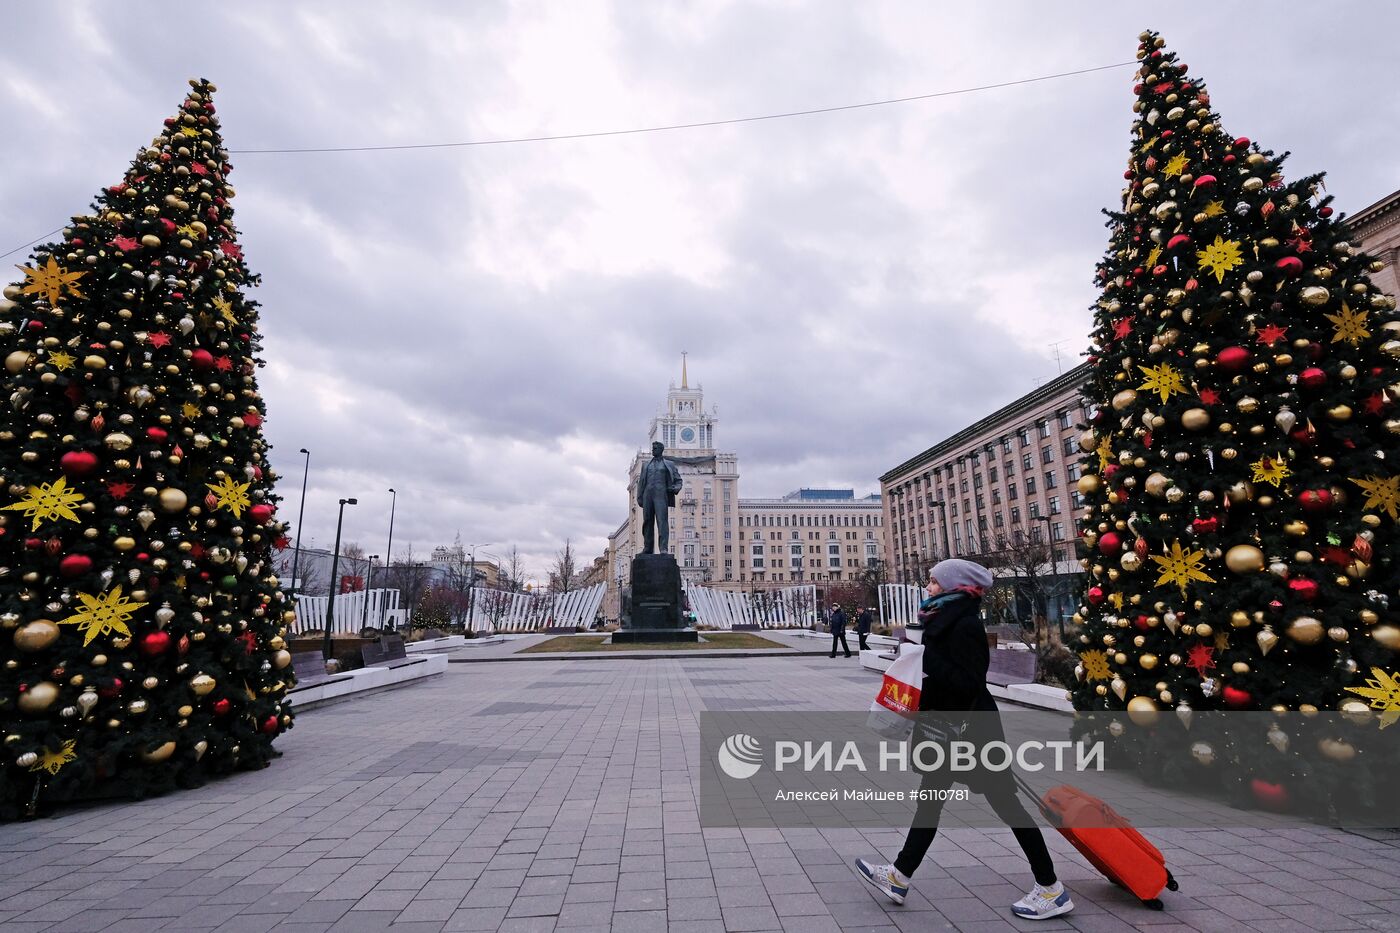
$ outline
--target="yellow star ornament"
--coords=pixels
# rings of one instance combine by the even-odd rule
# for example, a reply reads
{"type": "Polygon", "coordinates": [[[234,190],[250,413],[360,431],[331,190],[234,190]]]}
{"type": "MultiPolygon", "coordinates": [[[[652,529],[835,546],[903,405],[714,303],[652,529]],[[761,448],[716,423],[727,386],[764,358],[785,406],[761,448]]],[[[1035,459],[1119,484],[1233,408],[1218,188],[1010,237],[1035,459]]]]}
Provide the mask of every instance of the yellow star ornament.
{"type": "Polygon", "coordinates": [[[1363,507],[1367,509],[1378,507],[1385,511],[1394,520],[1400,520],[1400,475],[1384,478],[1374,475],[1362,479],[1350,478],[1351,482],[1361,487],[1368,497],[1363,507]]]}
{"type": "Polygon", "coordinates": [[[1224,213],[1224,207],[1223,202],[1219,200],[1215,200],[1207,203],[1201,212],[1207,217],[1213,217],[1218,216],[1224,213]]]}
{"type": "Polygon", "coordinates": [[[1368,311],[1363,310],[1358,312],[1354,311],[1344,302],[1339,314],[1324,314],[1326,318],[1334,324],[1335,328],[1332,342],[1347,342],[1353,345],[1360,345],[1365,338],[1370,336],[1370,331],[1366,329],[1368,311]]]}
{"type": "Polygon", "coordinates": [[[1180,373],[1169,365],[1164,363],[1158,366],[1138,366],[1147,378],[1139,388],[1160,395],[1162,401],[1166,402],[1171,395],[1186,393],[1186,388],[1180,373]]]}
{"type": "Polygon", "coordinates": [[[65,351],[53,351],[49,354],[48,361],[49,365],[60,371],[66,371],[73,368],[75,360],[73,356],[65,351]]]}
{"type": "Polygon", "coordinates": [[[16,503],[3,507],[6,510],[24,511],[32,520],[32,530],[37,531],[43,522],[62,519],[74,522],[81,521],[72,507],[84,501],[84,495],[66,487],[66,477],[59,477],[55,482],[28,488],[29,497],[16,503]]]}
{"type": "Polygon", "coordinates": [[[83,592],[77,595],[84,608],[70,617],[58,621],[60,625],[70,624],[78,626],[84,634],[84,646],[90,643],[98,636],[114,632],[129,637],[131,633],[126,623],[135,612],[147,604],[134,602],[122,596],[122,586],[118,586],[98,598],[83,592]]]}
{"type": "Polygon", "coordinates": [[[21,288],[22,293],[42,295],[51,308],[56,308],[60,299],[65,291],[74,296],[83,297],[81,292],[74,283],[84,276],[84,272],[67,272],[50,256],[46,265],[36,268],[25,266],[16,266],[25,274],[27,281],[21,288]]]}
{"type": "Polygon", "coordinates": [[[234,315],[232,303],[227,299],[221,295],[216,297],[211,301],[214,307],[229,324],[237,326],[238,322],[236,316],[234,315]]]}
{"type": "Polygon", "coordinates": [[[1080,657],[1084,668],[1084,676],[1087,681],[1101,681],[1111,679],[1111,670],[1106,653],[1101,650],[1090,650],[1082,653],[1080,657]]]}
{"type": "Polygon", "coordinates": [[[1282,456],[1264,457],[1250,466],[1253,471],[1252,482],[1269,482],[1277,488],[1281,485],[1282,480],[1292,474],[1282,456]]]}
{"type": "Polygon", "coordinates": [[[1101,475],[1106,469],[1113,459],[1113,449],[1108,434],[1101,437],[1100,442],[1094,452],[1099,456],[1099,471],[1101,475]]]}
{"type": "Polygon", "coordinates": [[[1370,700],[1370,708],[1382,711],[1379,727],[1383,729],[1400,720],[1400,679],[1378,667],[1373,667],[1371,672],[1374,678],[1366,680],[1367,687],[1346,687],[1347,691],[1370,700]]]}
{"type": "Polygon", "coordinates": [[[199,131],[192,126],[182,126],[179,132],[188,137],[196,137],[199,135],[199,131]]]}
{"type": "Polygon", "coordinates": [[[31,771],[45,771],[51,776],[56,774],[67,763],[76,759],[75,740],[70,739],[64,741],[58,751],[51,751],[45,746],[37,762],[29,767],[31,771]]]}
{"type": "Polygon", "coordinates": [[[1178,540],[1174,540],[1170,553],[1165,556],[1149,555],[1151,559],[1159,565],[1161,572],[1155,585],[1159,587],[1171,584],[1178,585],[1184,596],[1189,582],[1193,580],[1212,583],[1217,582],[1203,571],[1204,551],[1186,552],[1178,540]]]}
{"type": "Polygon", "coordinates": [[[225,475],[219,484],[205,484],[217,497],[217,508],[226,508],[234,514],[235,518],[240,518],[243,510],[250,507],[250,501],[247,493],[251,483],[237,484],[232,477],[225,475]]]}
{"type": "Polygon", "coordinates": [[[1177,153],[1167,164],[1164,168],[1164,174],[1168,176],[1180,176],[1189,164],[1189,158],[1183,153],[1177,153]]]}
{"type": "Polygon", "coordinates": [[[1215,274],[1218,282],[1223,282],[1225,273],[1243,264],[1239,241],[1226,241],[1218,234],[1214,242],[1197,252],[1200,269],[1215,274]]]}

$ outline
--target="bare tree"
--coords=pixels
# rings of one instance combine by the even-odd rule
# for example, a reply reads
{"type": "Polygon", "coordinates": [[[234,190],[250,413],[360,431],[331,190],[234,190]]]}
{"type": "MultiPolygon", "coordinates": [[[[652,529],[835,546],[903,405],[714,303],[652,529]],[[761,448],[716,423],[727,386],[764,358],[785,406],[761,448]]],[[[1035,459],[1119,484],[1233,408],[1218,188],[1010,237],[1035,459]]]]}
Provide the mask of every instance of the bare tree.
{"type": "Polygon", "coordinates": [[[500,587],[505,591],[511,593],[523,592],[526,580],[523,562],[517,546],[512,546],[499,570],[500,587]]]}
{"type": "Polygon", "coordinates": [[[1063,646],[1064,635],[1062,619],[1058,632],[1049,625],[1049,600],[1066,582],[1057,576],[1055,554],[1057,543],[1043,539],[1040,527],[1036,525],[1029,533],[1018,527],[1013,527],[1010,534],[997,537],[995,551],[982,557],[994,572],[1000,571],[990,599],[985,604],[989,617],[1014,622],[1024,642],[1035,650],[1040,670],[1064,680],[1067,654],[1063,646]],[[1022,605],[1029,609],[1029,620],[1022,615],[1022,605]]]}
{"type": "Polygon", "coordinates": [[[402,603],[412,613],[419,604],[426,589],[431,575],[431,568],[415,557],[412,543],[408,543],[403,557],[387,566],[384,573],[385,585],[399,590],[402,598],[402,603]]]}

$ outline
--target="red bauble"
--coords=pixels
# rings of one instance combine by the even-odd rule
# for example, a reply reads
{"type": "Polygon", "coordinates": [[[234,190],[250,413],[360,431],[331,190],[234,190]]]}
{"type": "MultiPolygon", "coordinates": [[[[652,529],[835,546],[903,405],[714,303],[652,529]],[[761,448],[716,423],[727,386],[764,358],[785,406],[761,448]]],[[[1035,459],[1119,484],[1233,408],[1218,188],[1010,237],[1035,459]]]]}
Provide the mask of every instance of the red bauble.
{"type": "Polygon", "coordinates": [[[231,702],[225,698],[221,698],[213,703],[213,709],[216,714],[221,716],[226,715],[231,711],[231,702]]]}
{"type": "Polygon", "coordinates": [[[1114,478],[1122,469],[1121,465],[1114,463],[1109,463],[1103,471],[1103,476],[1106,482],[1112,483],[1114,478]]]}
{"type": "Polygon", "coordinates": [[[266,734],[273,734],[278,731],[280,724],[278,717],[275,715],[269,715],[262,725],[262,731],[266,734]]]}
{"type": "Polygon", "coordinates": [[[148,438],[159,443],[165,441],[168,437],[168,432],[163,428],[156,426],[146,428],[146,433],[148,438]]]}
{"type": "Polygon", "coordinates": [[[1185,234],[1176,234],[1168,241],[1167,248],[1173,250],[1182,247],[1187,246],[1192,242],[1190,237],[1185,234]]]}
{"type": "Polygon", "coordinates": [[[1298,381],[1300,386],[1310,389],[1318,389],[1325,385],[1327,381],[1327,375],[1325,371],[1317,367],[1309,367],[1299,374],[1298,381]]]}
{"type": "Polygon", "coordinates": [[[110,684],[98,688],[99,695],[106,698],[113,698],[120,695],[123,685],[122,679],[114,677],[110,684]]]}
{"type": "Polygon", "coordinates": [[[1299,494],[1298,499],[1300,504],[1304,510],[1315,513],[1325,511],[1332,507],[1334,500],[1332,492],[1326,488],[1306,489],[1299,494]]]}
{"type": "Polygon", "coordinates": [[[1146,558],[1148,554],[1149,546],[1145,538],[1139,537],[1134,540],[1133,549],[1139,558],[1146,558]]]}
{"type": "Polygon", "coordinates": [[[1245,148],[1249,146],[1250,142],[1248,137],[1241,136],[1235,139],[1233,145],[1237,148],[1245,148]]]}
{"type": "Polygon", "coordinates": [[[1287,256],[1278,260],[1275,265],[1284,274],[1290,277],[1295,277],[1303,272],[1303,263],[1297,256],[1287,256]]]}
{"type": "Polygon", "coordinates": [[[1205,174],[1200,176],[1195,181],[1193,186],[1199,189],[1214,185],[1217,181],[1215,176],[1209,174],[1205,174]]]}
{"type": "Polygon", "coordinates": [[[1098,547],[1101,553],[1107,556],[1112,556],[1118,554],[1122,547],[1122,538],[1115,532],[1110,531],[1101,535],[1098,541],[1098,547]]]}
{"type": "Polygon", "coordinates": [[[1151,627],[1149,616],[1140,613],[1134,620],[1136,626],[1139,630],[1146,631],[1150,629],[1151,627]]]}
{"type": "Polygon", "coordinates": [[[1216,366],[1228,373],[1237,373],[1241,371],[1249,364],[1250,354],[1246,348],[1238,346],[1231,346],[1223,349],[1216,355],[1216,366]]]}
{"type": "Polygon", "coordinates": [[[1197,535],[1214,533],[1218,530],[1219,524],[1219,517],[1211,516],[1207,517],[1194,519],[1192,523],[1192,531],[1197,535]]]}
{"type": "Polygon", "coordinates": [[[1329,217],[1333,214],[1333,208],[1326,206],[1319,209],[1318,213],[1320,217],[1326,218],[1329,217]]]}
{"type": "Polygon", "coordinates": [[[190,638],[186,635],[182,635],[179,639],[177,645],[177,651],[182,656],[188,653],[190,645],[190,638]]]}
{"type": "Polygon", "coordinates": [[[99,458],[95,453],[85,450],[77,450],[64,453],[60,459],[60,467],[67,476],[76,478],[86,476],[94,472],[99,467],[99,458]]]}
{"type": "Polygon", "coordinates": [[[1087,594],[1087,598],[1089,603],[1096,606],[1102,604],[1106,598],[1104,590],[1101,587],[1095,586],[1088,589],[1087,594]]]}
{"type": "Polygon", "coordinates": [[[1287,811],[1290,798],[1285,785],[1272,783],[1256,777],[1251,782],[1251,790],[1256,800],[1262,807],[1277,812],[1287,811]]]}
{"type": "Polygon", "coordinates": [[[66,556],[60,561],[59,570],[61,575],[68,578],[72,578],[84,575],[91,571],[94,563],[89,556],[81,554],[71,554],[66,556]]]}
{"type": "Polygon", "coordinates": [[[1313,580],[1306,578],[1296,577],[1289,580],[1287,586],[1294,595],[1303,600],[1310,603],[1316,599],[1319,589],[1318,584],[1313,580]]]}
{"type": "Polygon", "coordinates": [[[199,348],[192,352],[190,360],[191,364],[195,369],[207,371],[213,369],[215,365],[214,357],[207,349],[199,348]]]}
{"type": "Polygon", "coordinates": [[[169,650],[172,640],[170,635],[166,631],[159,630],[148,633],[141,638],[140,649],[143,654],[152,657],[162,655],[169,650]]]}
{"type": "Polygon", "coordinates": [[[1253,697],[1248,691],[1231,686],[1225,686],[1222,691],[1222,698],[1225,705],[1231,709],[1239,710],[1250,708],[1253,704],[1253,697]]]}
{"type": "Polygon", "coordinates": [[[249,515],[252,520],[260,525],[264,525],[271,521],[275,510],[270,504],[260,503],[252,506],[249,510],[249,515]]]}

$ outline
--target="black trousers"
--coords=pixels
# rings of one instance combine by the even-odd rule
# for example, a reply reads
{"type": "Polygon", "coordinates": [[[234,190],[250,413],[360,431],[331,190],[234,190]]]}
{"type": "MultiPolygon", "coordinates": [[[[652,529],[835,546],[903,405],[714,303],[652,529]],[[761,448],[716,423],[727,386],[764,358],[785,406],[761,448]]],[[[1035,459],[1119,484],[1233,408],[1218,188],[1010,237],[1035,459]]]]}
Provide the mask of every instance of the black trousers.
{"type": "Polygon", "coordinates": [[[838,643],[844,651],[846,657],[851,657],[851,652],[847,643],[845,629],[844,628],[837,630],[833,630],[833,643],[830,657],[835,657],[838,643]]]}
{"type": "Polygon", "coordinates": [[[868,646],[866,640],[869,632],[862,631],[858,631],[858,646],[860,651],[868,650],[868,646]]]}
{"type": "MultiPolygon", "coordinates": [[[[975,790],[983,794],[999,819],[1010,826],[1029,863],[1037,883],[1048,886],[1056,882],[1054,866],[1042,834],[1020,802],[1011,775],[1007,772],[1005,781],[995,780],[989,782],[987,788],[975,790]]],[[[904,846],[894,863],[897,870],[907,877],[911,877],[922,862],[936,835],[938,822],[944,802],[936,792],[948,790],[955,781],[954,775],[945,769],[924,772],[920,787],[921,791],[934,792],[922,794],[917,806],[914,824],[909,830],[904,846]]]]}

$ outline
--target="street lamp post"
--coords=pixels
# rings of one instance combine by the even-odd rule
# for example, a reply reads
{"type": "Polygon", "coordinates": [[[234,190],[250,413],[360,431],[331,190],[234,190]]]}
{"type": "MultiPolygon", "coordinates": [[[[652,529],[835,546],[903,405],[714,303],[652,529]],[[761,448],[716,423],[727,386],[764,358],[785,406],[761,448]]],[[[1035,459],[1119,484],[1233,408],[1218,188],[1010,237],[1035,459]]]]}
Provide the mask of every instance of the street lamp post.
{"type": "MultiPolygon", "coordinates": [[[[387,490],[392,493],[391,506],[391,516],[389,526],[388,541],[384,558],[386,565],[386,570],[392,570],[392,542],[394,519],[396,507],[396,490],[392,487],[387,490]]],[[[387,619],[385,617],[381,617],[379,629],[384,630],[387,619]]]]}
{"type": "Polygon", "coordinates": [[[374,562],[379,559],[379,555],[373,555],[368,558],[367,564],[366,585],[365,584],[361,628],[367,628],[368,609],[372,585],[372,577],[374,562]]]}
{"type": "Polygon", "coordinates": [[[941,534],[943,545],[943,552],[942,557],[945,559],[952,557],[949,542],[946,507],[946,502],[943,500],[935,500],[930,503],[932,507],[940,510],[940,518],[941,534]]]}
{"type": "Polygon", "coordinates": [[[305,455],[302,495],[299,510],[291,583],[293,594],[299,589],[297,576],[299,567],[300,543],[303,522],[307,483],[307,478],[309,474],[309,449],[303,448],[298,451],[305,455]]]}
{"type": "Polygon", "coordinates": [[[336,535],[333,553],[323,646],[323,658],[329,660],[332,656],[332,644],[333,614],[335,599],[338,587],[337,579],[338,567],[338,554],[341,538],[344,506],[357,504],[357,498],[340,498],[339,503],[339,508],[336,535]]]}
{"type": "MultiPolygon", "coordinates": [[[[1050,560],[1050,575],[1058,575],[1056,549],[1053,536],[1053,523],[1051,517],[1044,515],[1038,515],[1034,517],[1036,521],[1044,522],[1046,526],[1046,543],[1050,560]]],[[[1043,614],[1048,617],[1048,597],[1042,593],[1041,598],[1043,614]]],[[[1057,621],[1062,643],[1065,635],[1063,615],[1057,621]]]]}

